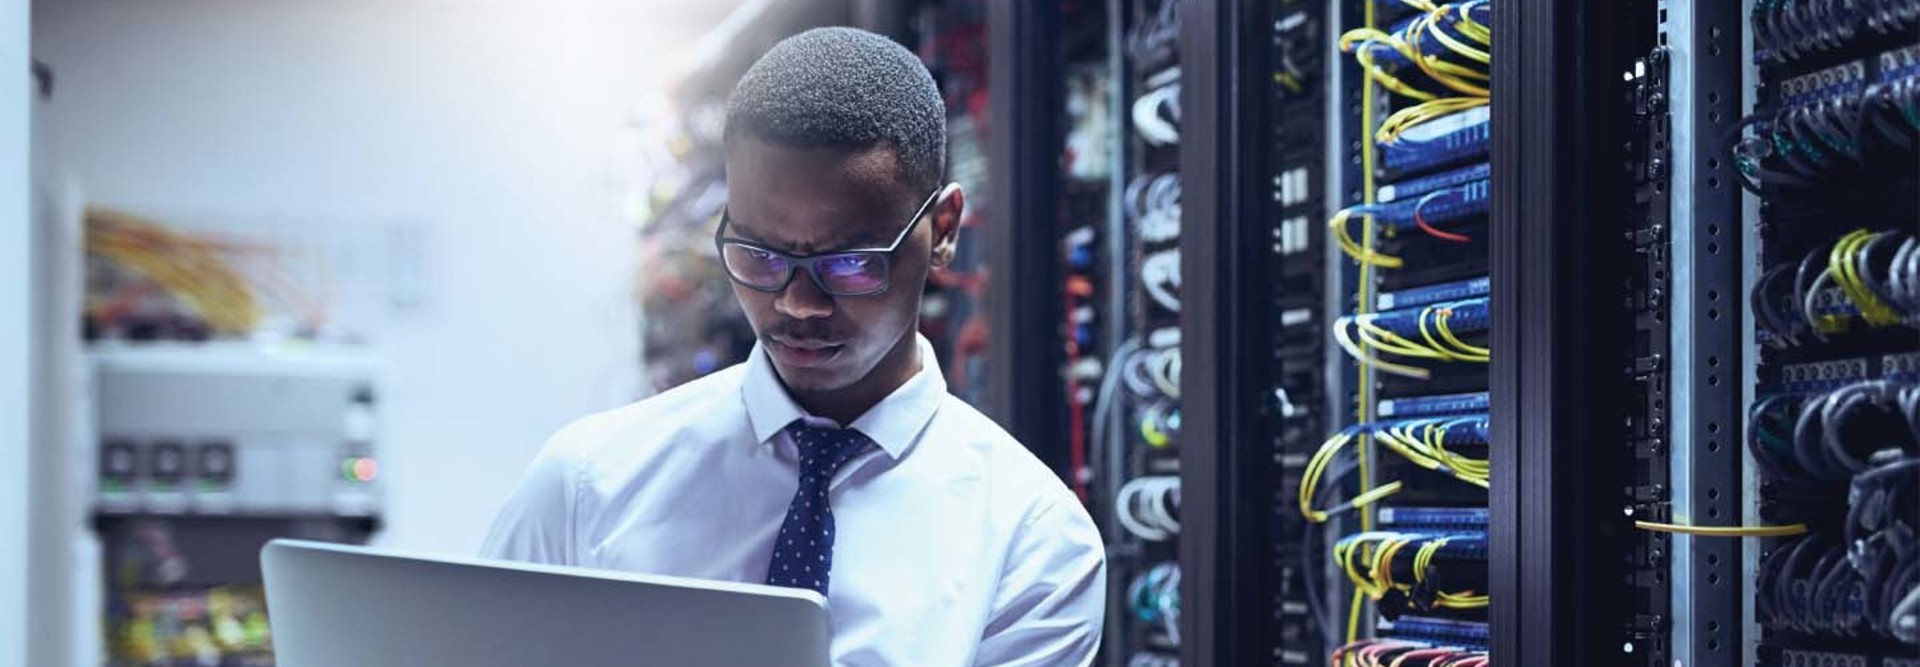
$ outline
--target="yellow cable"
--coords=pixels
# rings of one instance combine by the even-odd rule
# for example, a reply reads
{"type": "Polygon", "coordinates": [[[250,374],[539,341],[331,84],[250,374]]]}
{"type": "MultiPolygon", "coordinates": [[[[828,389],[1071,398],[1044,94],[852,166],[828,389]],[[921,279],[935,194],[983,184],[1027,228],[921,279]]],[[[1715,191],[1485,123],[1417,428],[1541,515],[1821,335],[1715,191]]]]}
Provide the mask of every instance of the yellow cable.
{"type": "Polygon", "coordinates": [[[1447,356],[1442,352],[1424,347],[1374,323],[1372,318],[1361,317],[1355,319],[1355,324],[1360,334],[1360,339],[1371,347],[1396,355],[1419,358],[1445,360],[1447,356]]]}
{"type": "Polygon", "coordinates": [[[1437,309],[1431,305],[1421,310],[1417,318],[1418,327],[1423,338],[1432,349],[1441,353],[1447,361],[1468,360],[1474,355],[1469,354],[1464,356],[1454,351],[1449,349],[1438,340],[1436,340],[1428,325],[1429,316],[1437,314],[1437,309]]]}
{"type": "Polygon", "coordinates": [[[1319,482],[1326,469],[1337,456],[1340,450],[1354,440],[1353,436],[1342,432],[1327,440],[1310,460],[1303,473],[1298,500],[1303,517],[1314,523],[1324,523],[1334,514],[1349,508],[1365,508],[1398,491],[1404,486],[1398,481],[1368,490],[1366,490],[1338,506],[1325,510],[1314,509],[1311,504],[1312,498],[1316,495],[1319,482]]]}
{"type": "Polygon", "coordinates": [[[1490,104],[1487,97],[1449,97],[1439,98],[1400,109],[1384,120],[1375,136],[1376,140],[1382,143],[1393,143],[1398,141],[1401,134],[1415,126],[1455,113],[1490,104]]]}
{"type": "Polygon", "coordinates": [[[1471,345],[1458,338],[1452,331],[1449,322],[1454,311],[1449,308],[1438,318],[1436,324],[1441,334],[1442,338],[1452,345],[1459,351],[1471,356],[1478,357],[1478,361],[1490,361],[1490,348],[1471,345]]]}
{"type": "MultiPolygon", "coordinates": [[[[1372,355],[1356,355],[1362,360],[1358,374],[1356,417],[1362,424],[1372,420],[1371,371],[1365,360],[1372,355]]],[[[1375,164],[1375,142],[1362,140],[1361,144],[1362,162],[1362,201],[1366,206],[1376,203],[1375,164]]],[[[1372,293],[1373,265],[1362,261],[1358,273],[1356,313],[1364,314],[1372,312],[1373,300],[1372,293]]],[[[1370,440],[1363,434],[1357,438],[1358,471],[1361,496],[1371,492],[1373,483],[1370,459],[1368,452],[1370,440]]],[[[1374,86],[1362,81],[1360,136],[1364,137],[1374,132],[1374,86]]],[[[1358,639],[1364,592],[1356,588],[1352,598],[1347,637],[1349,643],[1358,639]]],[[[1363,217],[1364,255],[1374,255],[1375,232],[1373,216],[1367,215],[1363,217]]],[[[1370,30],[1376,28],[1375,7],[1373,0],[1364,0],[1363,27],[1370,30]]],[[[1372,530],[1375,524],[1374,513],[1363,509],[1360,514],[1361,530],[1372,530]]],[[[1410,367],[1376,363],[1373,367],[1390,372],[1407,371],[1410,367]]],[[[1425,369],[1411,369],[1419,375],[1426,376],[1425,369]]]]}
{"type": "MultiPolygon", "coordinates": [[[[1385,361],[1367,352],[1354,342],[1348,329],[1352,324],[1352,318],[1342,317],[1335,321],[1331,332],[1337,344],[1363,367],[1370,368],[1406,377],[1424,380],[1430,379],[1431,375],[1427,369],[1385,361]]],[[[1363,266],[1362,274],[1367,273],[1363,266]]]]}
{"type": "Polygon", "coordinates": [[[1794,524],[1771,526],[1701,526],[1639,521],[1634,521],[1634,527],[1641,530],[1716,537],[1773,537],[1797,535],[1807,533],[1808,527],[1804,524],[1794,524]]]}
{"type": "Polygon", "coordinates": [[[1472,18],[1469,6],[1463,3],[1457,7],[1459,16],[1457,25],[1465,36],[1482,44],[1491,44],[1491,31],[1489,27],[1472,18]]]}
{"type": "MultiPolygon", "coordinates": [[[[1480,49],[1454,38],[1441,28],[1441,21],[1446,18],[1447,13],[1446,8],[1439,8],[1427,15],[1426,31],[1431,34],[1448,49],[1473,61],[1485,65],[1490,64],[1491,56],[1489,51],[1480,49]]],[[[1455,21],[1454,27],[1464,34],[1469,34],[1469,38],[1484,44],[1489,42],[1476,39],[1470,34],[1467,24],[1472,23],[1471,18],[1465,18],[1464,7],[1462,13],[1463,19],[1455,21]]]]}
{"type": "Polygon", "coordinates": [[[1887,326],[1899,323],[1899,315],[1885,304],[1864,282],[1859,274],[1856,260],[1867,244],[1881,235],[1864,229],[1858,229],[1842,237],[1830,252],[1827,271],[1871,327],[1887,326]]]}
{"type": "Polygon", "coordinates": [[[1371,242],[1373,223],[1373,217],[1369,214],[1363,214],[1365,233],[1369,239],[1364,245],[1352,237],[1348,224],[1354,210],[1349,208],[1338,211],[1329,219],[1328,224],[1340,248],[1351,258],[1364,267],[1369,266],[1378,266],[1382,268],[1400,268],[1404,261],[1399,257],[1382,254],[1372,248],[1371,242]]]}

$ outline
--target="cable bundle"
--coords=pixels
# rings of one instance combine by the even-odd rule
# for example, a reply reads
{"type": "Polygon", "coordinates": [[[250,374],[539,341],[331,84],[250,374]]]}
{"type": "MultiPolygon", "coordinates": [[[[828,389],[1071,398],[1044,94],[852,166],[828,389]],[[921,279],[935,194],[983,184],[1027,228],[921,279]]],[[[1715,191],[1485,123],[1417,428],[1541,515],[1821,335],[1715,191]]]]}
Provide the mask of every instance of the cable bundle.
{"type": "MultiPolygon", "coordinates": [[[[90,209],[86,215],[85,247],[87,252],[147,278],[220,334],[242,334],[252,331],[261,317],[260,307],[250,286],[240,273],[222,256],[224,249],[214,242],[170,229],[158,223],[129,214],[104,209],[90,209]]],[[[90,304],[91,314],[108,317],[90,304]]]]}
{"type": "Polygon", "coordinates": [[[1490,18],[1489,0],[1470,0],[1458,4],[1416,4],[1424,11],[1394,31],[1388,32],[1373,28],[1361,28],[1349,31],[1340,37],[1341,50],[1353,53],[1370,78],[1392,92],[1421,102],[1440,98],[1428,81],[1454,93],[1475,97],[1488,97],[1491,33],[1485,22],[1490,18]],[[1404,76],[1416,70],[1424,76],[1424,81],[1410,82],[1404,76]]]}
{"type": "Polygon", "coordinates": [[[1799,262],[1779,264],[1761,275],[1749,297],[1760,329],[1767,334],[1765,342],[1779,349],[1803,344],[1802,334],[1825,342],[1829,334],[1847,330],[1856,316],[1871,328],[1897,325],[1920,326],[1920,238],[1907,231],[1871,231],[1859,228],[1835,241],[1817,246],[1799,262]],[[1784,286],[1791,286],[1791,293],[1782,294],[1784,286]],[[1791,282],[1783,285],[1790,274],[1791,282]]]}
{"type": "Polygon", "coordinates": [[[1134,579],[1128,589],[1127,598],[1129,606],[1137,618],[1144,623],[1161,625],[1169,638],[1175,645],[1180,643],[1179,621],[1180,611],[1180,597],[1179,590],[1181,575],[1178,563],[1164,562],[1152,567],[1134,579]]]}
{"type": "Polygon", "coordinates": [[[1173,476],[1147,476],[1132,479],[1120,488],[1115,500],[1114,512],[1121,525],[1130,533],[1144,540],[1161,541],[1170,539],[1180,532],[1180,525],[1176,515],[1179,506],[1180,479],[1173,476]]]}
{"type": "Polygon", "coordinates": [[[1176,403],[1180,395],[1181,354],[1178,347],[1143,348],[1138,340],[1127,340],[1117,347],[1103,376],[1095,401],[1091,432],[1094,441],[1103,443],[1107,425],[1118,405],[1115,399],[1121,388],[1146,403],[1141,413],[1140,426],[1141,437],[1151,446],[1160,447],[1170,446],[1179,430],[1179,410],[1176,403]]]}
{"type": "Polygon", "coordinates": [[[1745,117],[1729,137],[1730,152],[1745,188],[1758,195],[1762,185],[1801,187],[1874,170],[1870,157],[1876,147],[1897,149],[1902,159],[1910,161],[1916,133],[1920,133],[1920,77],[1911,72],[1867,82],[1863,67],[1857,63],[1781,83],[1788,99],[1779,110],[1745,117]],[[1755,130],[1754,137],[1742,134],[1749,126],[1755,130]]]}
{"type": "Polygon", "coordinates": [[[1829,489],[1845,484],[1874,467],[1872,461],[1887,457],[1920,455],[1920,384],[1884,380],[1855,383],[1825,394],[1778,394],[1759,401],[1751,410],[1748,447],[1768,479],[1801,491],[1829,489]]]}
{"type": "Polygon", "coordinates": [[[1142,440],[1150,446],[1156,448],[1165,448],[1171,446],[1177,441],[1181,420],[1181,413],[1177,404],[1170,400],[1157,400],[1149,403],[1142,409],[1139,421],[1139,430],[1142,440]]]}
{"type": "Polygon", "coordinates": [[[1796,59],[1806,55],[1840,48],[1857,36],[1868,32],[1884,35],[1898,34],[1920,23],[1920,5],[1909,0],[1849,0],[1845,2],[1796,2],[1792,0],[1757,0],[1749,17],[1756,61],[1779,62],[1796,59]]]}
{"type": "Polygon", "coordinates": [[[1847,488],[1845,521],[1838,531],[1827,525],[1814,534],[1775,545],[1763,559],[1756,581],[1759,618],[1772,628],[1848,637],[1876,635],[1920,643],[1920,522],[1920,384],[1882,379],[1857,382],[1823,393],[1784,393],[1764,398],[1751,409],[1748,446],[1767,480],[1781,488],[1777,493],[1811,502],[1833,496],[1838,486],[1847,488]]]}
{"type": "Polygon", "coordinates": [[[1484,592],[1471,589],[1447,590],[1443,583],[1435,580],[1434,559],[1450,547],[1473,549],[1484,555],[1485,533],[1428,533],[1381,531],[1367,531],[1343,537],[1334,545],[1333,556],[1356,587],[1379,605],[1383,615],[1394,618],[1407,609],[1430,611],[1438,609],[1479,609],[1488,606],[1488,597],[1484,592]],[[1394,576],[1395,565],[1410,569],[1413,580],[1409,582],[1397,581],[1394,576]]]}
{"type": "Polygon", "coordinates": [[[1182,309],[1179,292],[1181,281],[1181,253],[1178,247],[1147,254],[1141,260],[1139,269],[1141,282],[1147,294],[1153,301],[1169,311],[1178,312],[1182,309]]]}
{"type": "Polygon", "coordinates": [[[1167,146],[1179,143],[1179,125],[1182,115],[1179,100],[1181,86],[1178,80],[1152,89],[1138,97],[1131,108],[1131,117],[1135,129],[1148,144],[1156,146],[1167,146]]]}
{"type": "Polygon", "coordinates": [[[1132,221],[1143,243],[1162,243],[1177,239],[1180,234],[1181,212],[1181,184],[1178,172],[1163,172],[1157,174],[1136,176],[1126,187],[1123,198],[1128,219],[1132,221]]]}
{"type": "Polygon", "coordinates": [[[1920,558],[1913,549],[1912,534],[1907,533],[1904,555],[1890,548],[1864,568],[1850,558],[1848,545],[1825,535],[1811,535],[1786,542],[1769,551],[1760,564],[1756,584],[1756,615],[1766,626],[1781,630],[1852,637],[1882,636],[1912,643],[1920,642],[1920,618],[1916,618],[1915,592],[1920,590],[1920,558]]]}
{"type": "Polygon", "coordinates": [[[1489,363],[1490,349],[1465,342],[1454,330],[1453,322],[1457,312],[1469,308],[1485,309],[1487,300],[1481,299],[1434,304],[1422,307],[1417,311],[1394,311],[1343,316],[1335,321],[1332,330],[1334,339],[1347,354],[1384,372],[1421,379],[1430,378],[1430,372],[1424,368],[1384,361],[1359,344],[1391,355],[1448,362],[1489,363]],[[1411,322],[1406,328],[1416,331],[1422,340],[1417,341],[1395,330],[1395,326],[1380,324],[1384,320],[1396,324],[1411,322]]]}
{"type": "Polygon", "coordinates": [[[1388,421],[1349,427],[1340,431],[1323,443],[1304,469],[1298,498],[1302,515],[1311,522],[1322,523],[1343,512],[1372,504],[1401,490],[1404,483],[1396,480],[1363,493],[1334,507],[1315,510],[1322,485],[1343,476],[1353,466],[1330,473],[1343,459],[1342,454],[1363,435],[1374,437],[1391,451],[1424,468],[1448,475],[1458,480],[1483,488],[1489,488],[1490,466],[1488,460],[1469,457],[1450,450],[1447,441],[1485,443],[1489,424],[1486,414],[1388,421]]]}
{"type": "Polygon", "coordinates": [[[1349,643],[1334,650],[1332,654],[1331,667],[1489,667],[1489,655],[1484,651],[1394,639],[1369,639],[1349,643]]]}
{"type": "Polygon", "coordinates": [[[1416,145],[1427,139],[1405,136],[1411,129],[1442,118],[1490,106],[1490,97],[1448,97],[1438,98],[1403,108],[1389,116],[1381,124],[1375,134],[1375,141],[1384,147],[1416,145]]]}
{"type": "Polygon", "coordinates": [[[1173,0],[1162,0],[1158,8],[1149,15],[1144,16],[1130,28],[1126,37],[1128,55],[1132,58],[1135,67],[1142,70],[1152,70],[1172,60],[1176,52],[1181,24],[1179,9],[1180,2],[1173,0]]]}

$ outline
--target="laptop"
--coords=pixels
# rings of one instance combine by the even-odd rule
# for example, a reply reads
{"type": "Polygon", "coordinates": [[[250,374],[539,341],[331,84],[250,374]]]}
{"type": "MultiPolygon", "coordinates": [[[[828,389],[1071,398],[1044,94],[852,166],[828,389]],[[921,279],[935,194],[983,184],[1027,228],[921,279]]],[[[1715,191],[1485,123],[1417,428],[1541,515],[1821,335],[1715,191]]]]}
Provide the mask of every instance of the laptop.
{"type": "Polygon", "coordinates": [[[824,598],[810,590],[461,558],[425,557],[369,548],[274,539],[260,553],[277,667],[527,667],[546,664],[584,667],[828,667],[830,632],[824,598]]]}

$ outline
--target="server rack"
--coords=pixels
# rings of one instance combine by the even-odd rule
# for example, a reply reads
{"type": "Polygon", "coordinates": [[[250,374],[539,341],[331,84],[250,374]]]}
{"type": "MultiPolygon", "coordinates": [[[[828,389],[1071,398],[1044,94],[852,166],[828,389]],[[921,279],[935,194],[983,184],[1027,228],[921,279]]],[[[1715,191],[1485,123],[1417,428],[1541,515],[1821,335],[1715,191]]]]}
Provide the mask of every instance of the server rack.
{"type": "MultiPolygon", "coordinates": [[[[1440,290],[1450,299],[1485,294],[1489,355],[1479,410],[1486,411],[1485,577],[1487,650],[1499,664],[1770,665],[1829,664],[1902,667],[1919,658],[1897,612],[1916,587],[1911,563],[1916,443],[1899,427],[1916,382],[1912,268],[1920,253],[1913,90],[1920,89],[1920,5],[1899,0],[1846,3],[1492,0],[1489,126],[1484,169],[1447,185],[1488,177],[1485,223],[1456,231],[1483,237],[1487,282],[1440,290]],[[1798,429],[1833,460],[1801,462],[1772,449],[1798,429]]],[[[1344,573],[1311,556],[1329,545],[1291,506],[1323,436],[1379,417],[1379,402],[1356,400],[1361,389],[1410,394],[1391,379],[1356,371],[1326,335],[1341,317],[1380,303],[1356,293],[1371,285],[1317,226],[1342,208],[1366,202],[1360,69],[1337,45],[1343,31],[1367,21],[1364,1],[1182,2],[1180,104],[1196,117],[1181,128],[1184,365],[1179,553],[1185,664],[1319,664],[1345,638],[1323,626],[1346,623],[1344,573]]],[[[1375,604],[1361,606],[1362,628],[1391,634],[1375,604]]],[[[1397,1],[1374,3],[1389,29],[1402,14],[1397,1]]],[[[1378,443],[1367,450],[1378,466],[1395,456],[1378,443]]],[[[1403,108],[1378,94],[1376,117],[1403,108]]],[[[1404,286],[1459,278],[1431,273],[1404,286]]]]}
{"type": "Polygon", "coordinates": [[[1696,162],[1719,169],[1726,190],[1738,185],[1750,193],[1738,231],[1743,257],[1745,328],[1732,350],[1740,356],[1745,406],[1745,533],[1744,586],[1733,604],[1747,616],[1741,658],[1748,664],[1906,666],[1920,664],[1920,567],[1912,536],[1920,515],[1920,334],[1920,275],[1913,270],[1920,257],[1920,158],[1913,150],[1920,128],[1920,2],[1871,2],[1837,11],[1799,11],[1761,0],[1725,17],[1744,28],[1738,62],[1699,81],[1742,112],[1723,113],[1728,138],[1700,150],[1696,162]]]}
{"type": "MultiPolygon", "coordinates": [[[[1387,277],[1396,299],[1492,299],[1452,307],[1456,313],[1484,308],[1489,343],[1465,342],[1493,349],[1483,374],[1435,372],[1431,391],[1355,369],[1326,337],[1342,316],[1378,306],[1379,276],[1363,276],[1319,227],[1342,207],[1373,204],[1366,178],[1360,152],[1375,128],[1361,126],[1363,72],[1336,44],[1343,31],[1368,22],[1366,2],[1192,2],[1187,6],[1185,73],[1187,106],[1211,111],[1210,124],[1188,129],[1184,154],[1188,299],[1182,327],[1192,349],[1183,381],[1187,402],[1183,554],[1189,664],[1322,664],[1344,637],[1323,631],[1327,615],[1345,627],[1347,583],[1336,568],[1295,566],[1295,557],[1331,546],[1305,540],[1320,529],[1299,520],[1298,487],[1323,438],[1345,426],[1382,420],[1380,401],[1359,399],[1362,391],[1383,391],[1395,406],[1485,414],[1484,453],[1466,450],[1490,467],[1480,510],[1433,512],[1425,518],[1478,519],[1486,555],[1459,559],[1449,584],[1490,592],[1484,625],[1466,625],[1501,664],[1617,664],[1637,626],[1620,586],[1632,548],[1619,494],[1632,486],[1631,407],[1625,399],[1634,377],[1633,319],[1624,316],[1637,215],[1629,143],[1649,122],[1633,113],[1628,77],[1636,59],[1651,54],[1656,34],[1653,3],[1583,3],[1494,0],[1488,24],[1499,42],[1490,57],[1491,119],[1483,159],[1459,158],[1447,167],[1486,165],[1441,182],[1442,189],[1491,178],[1491,187],[1459,197],[1482,200],[1488,212],[1437,227],[1481,239],[1479,264],[1457,249],[1452,259],[1403,238],[1395,250],[1459,269],[1387,277]],[[1410,402],[1403,398],[1480,392],[1486,396],[1410,402]],[[1303,608],[1313,594],[1340,613],[1303,608]],[[1316,44],[1323,58],[1299,58],[1302,44],[1316,44]],[[1301,217],[1312,220],[1312,234],[1299,234],[1301,217]],[[1321,127],[1298,130],[1303,116],[1321,127]]],[[[1398,499],[1465,509],[1473,500],[1441,475],[1398,499]]],[[[1410,624],[1387,625],[1375,604],[1363,604],[1362,635],[1406,633],[1410,624]]],[[[1392,29],[1410,14],[1397,3],[1377,3],[1372,21],[1392,29]]],[[[1360,528],[1364,508],[1335,523],[1334,536],[1360,528]]],[[[1376,90],[1376,118],[1406,107],[1376,90]]],[[[1378,466],[1399,465],[1387,446],[1366,448],[1378,466]]],[[[1406,170],[1380,180],[1448,174],[1448,170],[1406,170]]],[[[1423,514],[1396,506],[1395,522],[1423,514]]],[[[1460,625],[1424,624],[1423,630],[1460,630],[1460,625]]],[[[1362,492],[1358,482],[1346,482],[1345,498],[1362,492]]]]}
{"type": "Polygon", "coordinates": [[[996,261],[991,304],[997,339],[1011,342],[994,350],[995,415],[1020,439],[1033,445],[1085,502],[1108,540],[1109,610],[1102,665],[1172,665],[1185,642],[1180,600],[1182,512],[1179,506],[1184,450],[1181,377],[1181,228],[1182,80],[1186,57],[1179,31],[1181,2],[1154,0],[1108,0],[1103,2],[995,3],[990,8],[995,85],[1011,93],[994,99],[994,187],[1007,222],[994,225],[988,249],[996,261]]]}

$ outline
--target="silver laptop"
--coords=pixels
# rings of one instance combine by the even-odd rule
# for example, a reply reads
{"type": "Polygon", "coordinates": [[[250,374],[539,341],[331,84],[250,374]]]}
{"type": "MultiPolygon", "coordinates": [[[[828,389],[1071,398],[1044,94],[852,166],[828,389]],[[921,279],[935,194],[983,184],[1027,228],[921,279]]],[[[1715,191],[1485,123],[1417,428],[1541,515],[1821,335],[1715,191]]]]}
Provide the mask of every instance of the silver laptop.
{"type": "Polygon", "coordinates": [[[828,667],[830,631],[822,596],[807,590],[469,559],[409,556],[389,551],[292,540],[274,540],[261,553],[276,663],[279,667],[529,667],[549,664],[579,667],[828,667]]]}

